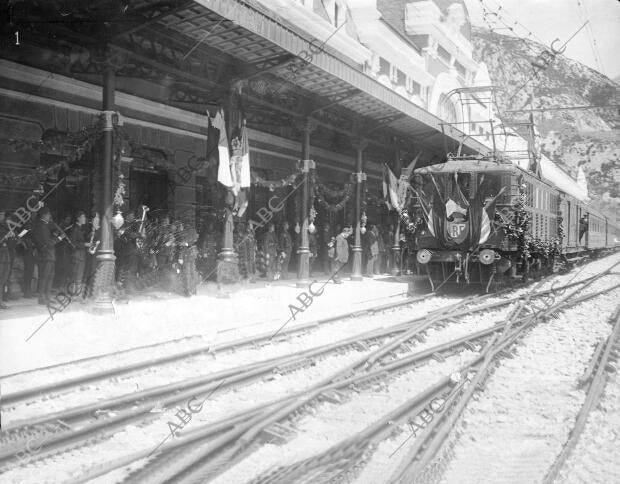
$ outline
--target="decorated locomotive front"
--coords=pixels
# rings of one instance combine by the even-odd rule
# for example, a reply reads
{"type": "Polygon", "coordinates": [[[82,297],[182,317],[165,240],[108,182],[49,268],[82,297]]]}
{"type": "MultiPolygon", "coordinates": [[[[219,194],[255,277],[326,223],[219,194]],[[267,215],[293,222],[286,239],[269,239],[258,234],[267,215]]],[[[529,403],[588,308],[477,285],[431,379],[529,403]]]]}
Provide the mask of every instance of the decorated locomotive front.
{"type": "Polygon", "coordinates": [[[417,271],[427,275],[433,289],[447,281],[462,283],[478,282],[488,287],[497,276],[510,268],[512,264],[509,253],[516,248],[506,235],[504,220],[511,216],[511,186],[514,174],[511,166],[490,162],[466,162],[451,161],[441,165],[436,165],[415,170],[412,185],[414,195],[413,205],[418,225],[413,235],[416,253],[417,271]]]}

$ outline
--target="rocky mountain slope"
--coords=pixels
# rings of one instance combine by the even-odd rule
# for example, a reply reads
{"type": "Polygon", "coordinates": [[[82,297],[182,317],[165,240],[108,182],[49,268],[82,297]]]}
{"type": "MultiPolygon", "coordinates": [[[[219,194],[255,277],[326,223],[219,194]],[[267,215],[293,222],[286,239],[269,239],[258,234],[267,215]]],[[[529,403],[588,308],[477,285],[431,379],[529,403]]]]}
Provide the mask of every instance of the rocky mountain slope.
{"type": "MultiPolygon", "coordinates": [[[[499,34],[479,27],[472,32],[476,60],[486,62],[492,83],[504,89],[498,92],[497,101],[500,116],[505,123],[527,121],[529,113],[506,113],[505,110],[537,108],[620,105],[620,87],[612,80],[578,62],[560,55],[550,62],[546,69],[537,69],[531,64],[547,47],[538,43],[499,34]]],[[[620,108],[610,108],[570,110],[557,110],[535,113],[534,120],[541,136],[541,151],[575,178],[579,167],[585,171],[592,203],[620,221],[620,108]]]]}

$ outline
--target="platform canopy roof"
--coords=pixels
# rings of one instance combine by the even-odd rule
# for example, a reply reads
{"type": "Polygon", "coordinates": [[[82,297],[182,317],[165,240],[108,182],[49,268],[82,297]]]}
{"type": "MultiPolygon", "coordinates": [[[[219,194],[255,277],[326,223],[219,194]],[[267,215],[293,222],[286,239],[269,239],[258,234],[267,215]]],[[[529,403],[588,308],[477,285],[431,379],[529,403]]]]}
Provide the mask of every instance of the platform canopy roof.
{"type": "MultiPolygon", "coordinates": [[[[295,75],[291,75],[291,65],[302,51],[321,45],[310,34],[283,20],[256,1],[243,0],[97,0],[86,2],[70,0],[12,0],[14,22],[22,29],[22,38],[36,38],[40,45],[54,49],[78,49],[70,55],[70,65],[61,67],[76,77],[93,81],[102,61],[97,55],[79,56],[79,49],[97,53],[106,43],[119,60],[117,70],[118,76],[156,82],[166,89],[168,99],[162,101],[193,111],[206,104],[216,104],[230,94],[231,82],[243,93],[244,110],[255,112],[255,121],[267,128],[271,125],[290,125],[291,119],[310,112],[321,127],[352,137],[363,137],[378,145],[390,145],[395,137],[414,149],[421,146],[436,156],[456,151],[461,140],[463,154],[488,153],[488,148],[382,84],[362,71],[364,67],[354,63],[326,43],[295,75]]],[[[44,58],[21,56],[15,60],[57,72],[61,68],[44,58]]]]}

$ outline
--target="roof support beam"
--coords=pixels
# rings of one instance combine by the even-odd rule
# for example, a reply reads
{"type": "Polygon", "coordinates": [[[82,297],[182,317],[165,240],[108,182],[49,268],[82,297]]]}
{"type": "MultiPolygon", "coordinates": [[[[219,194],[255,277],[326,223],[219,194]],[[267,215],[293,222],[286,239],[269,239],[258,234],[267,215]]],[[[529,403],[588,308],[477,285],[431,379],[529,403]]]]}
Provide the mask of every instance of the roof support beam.
{"type": "Polygon", "coordinates": [[[343,94],[339,99],[320,106],[312,111],[311,110],[311,114],[316,112],[321,111],[333,106],[337,105],[358,95],[362,92],[361,90],[356,88],[348,91],[343,94]]]}

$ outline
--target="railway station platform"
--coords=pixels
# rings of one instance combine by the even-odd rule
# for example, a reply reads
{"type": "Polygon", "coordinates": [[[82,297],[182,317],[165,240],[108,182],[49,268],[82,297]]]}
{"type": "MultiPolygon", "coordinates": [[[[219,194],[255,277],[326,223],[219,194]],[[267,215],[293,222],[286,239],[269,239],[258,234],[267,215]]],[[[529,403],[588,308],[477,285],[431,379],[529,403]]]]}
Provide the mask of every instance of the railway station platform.
{"type": "Polygon", "coordinates": [[[75,300],[51,317],[47,308],[36,303],[36,299],[24,299],[9,302],[10,309],[0,312],[0,377],[19,372],[27,371],[77,360],[175,340],[188,340],[189,345],[209,345],[271,331],[276,332],[280,328],[306,323],[395,301],[407,296],[407,278],[380,276],[358,282],[343,278],[343,284],[335,284],[322,274],[316,277],[312,289],[317,296],[312,296],[308,287],[297,288],[295,279],[292,273],[289,279],[268,283],[263,280],[226,286],[221,292],[214,283],[198,285],[198,294],[190,298],[158,290],[151,290],[114,303],[112,311],[105,312],[75,300]]]}

